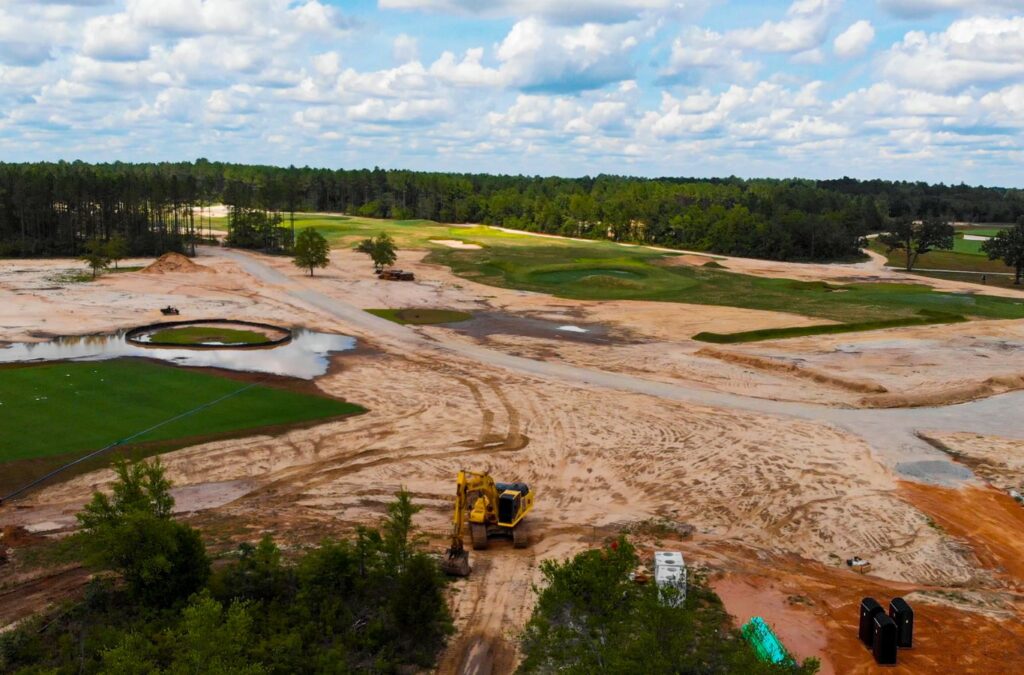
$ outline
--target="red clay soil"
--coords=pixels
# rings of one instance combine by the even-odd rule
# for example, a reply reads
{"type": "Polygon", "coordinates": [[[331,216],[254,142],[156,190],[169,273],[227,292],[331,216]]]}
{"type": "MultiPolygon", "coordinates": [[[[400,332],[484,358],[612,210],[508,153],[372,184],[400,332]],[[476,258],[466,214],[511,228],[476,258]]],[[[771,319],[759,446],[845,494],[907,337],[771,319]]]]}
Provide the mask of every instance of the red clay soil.
{"type": "Polygon", "coordinates": [[[1024,589],[1024,508],[1007,495],[992,488],[966,487],[955,489],[905,482],[900,484],[900,491],[910,503],[928,515],[947,532],[967,542],[984,567],[995,572],[1011,586],[1019,590],[1024,589]]]}
{"type": "Polygon", "coordinates": [[[893,668],[883,668],[876,665],[869,650],[858,640],[859,601],[864,597],[873,597],[885,607],[893,597],[905,597],[917,590],[944,590],[891,582],[855,573],[843,567],[831,567],[795,557],[767,559],[749,556],[749,552],[714,544],[719,553],[731,560],[724,565],[730,570],[723,579],[715,579],[711,583],[739,624],[758,614],[774,628],[786,646],[796,657],[818,656],[822,661],[822,673],[858,674],[879,673],[995,673],[1016,672],[1007,664],[1024,663],[1024,603],[1019,600],[1013,607],[1017,617],[1002,619],[910,597],[915,613],[915,642],[913,650],[900,650],[899,665],[893,668]]]}

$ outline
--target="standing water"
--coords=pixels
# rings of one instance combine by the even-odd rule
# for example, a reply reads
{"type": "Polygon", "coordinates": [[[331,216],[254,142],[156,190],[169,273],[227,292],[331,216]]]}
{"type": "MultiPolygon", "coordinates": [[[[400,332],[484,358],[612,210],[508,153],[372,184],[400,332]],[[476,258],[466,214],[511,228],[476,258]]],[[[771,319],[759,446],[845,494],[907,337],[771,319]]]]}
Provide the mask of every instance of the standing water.
{"type": "Polygon", "coordinates": [[[311,379],[327,372],[330,354],[353,349],[357,345],[354,337],[296,329],[290,342],[277,347],[248,349],[190,349],[186,347],[144,347],[126,340],[124,330],[115,334],[62,337],[40,343],[14,343],[0,348],[0,363],[43,362],[61,360],[104,360],[123,357],[137,357],[161,360],[185,366],[221,368],[238,371],[264,373],[307,379],[311,379]]]}

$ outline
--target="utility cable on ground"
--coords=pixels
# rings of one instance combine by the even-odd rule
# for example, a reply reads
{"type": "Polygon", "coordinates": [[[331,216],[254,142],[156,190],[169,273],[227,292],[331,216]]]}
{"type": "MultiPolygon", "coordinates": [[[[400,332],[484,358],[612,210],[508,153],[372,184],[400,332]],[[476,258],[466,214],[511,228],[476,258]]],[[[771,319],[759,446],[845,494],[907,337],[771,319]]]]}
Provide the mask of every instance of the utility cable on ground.
{"type": "Polygon", "coordinates": [[[109,451],[117,447],[128,443],[166,425],[211,407],[240,394],[262,383],[264,378],[258,380],[225,395],[158,423],[152,426],[74,460],[51,471],[0,499],[0,506],[10,500],[19,496],[72,467],[109,451]]]}

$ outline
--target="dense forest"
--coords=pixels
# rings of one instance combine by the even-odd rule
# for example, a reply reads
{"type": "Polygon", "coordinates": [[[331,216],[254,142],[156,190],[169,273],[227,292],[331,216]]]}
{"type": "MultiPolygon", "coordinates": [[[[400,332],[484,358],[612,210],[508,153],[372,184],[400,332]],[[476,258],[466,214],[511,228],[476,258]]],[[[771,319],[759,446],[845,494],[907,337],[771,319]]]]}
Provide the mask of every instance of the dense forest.
{"type": "Polygon", "coordinates": [[[872,180],[769,180],[668,178],[648,179],[605,175],[575,178],[371,170],[341,170],[225,164],[201,159],[195,162],[148,164],[106,164],[66,163],[0,164],[0,256],[79,255],[90,240],[123,236],[131,254],[155,254],[170,250],[189,252],[204,236],[204,207],[220,202],[229,206],[229,245],[266,249],[287,249],[293,240],[288,214],[298,211],[330,211],[372,217],[482,223],[575,236],[691,248],[726,254],[788,260],[832,260],[856,255],[862,234],[883,228],[889,218],[937,218],[954,221],[1011,222],[1024,214],[1024,190],[872,180]]]}

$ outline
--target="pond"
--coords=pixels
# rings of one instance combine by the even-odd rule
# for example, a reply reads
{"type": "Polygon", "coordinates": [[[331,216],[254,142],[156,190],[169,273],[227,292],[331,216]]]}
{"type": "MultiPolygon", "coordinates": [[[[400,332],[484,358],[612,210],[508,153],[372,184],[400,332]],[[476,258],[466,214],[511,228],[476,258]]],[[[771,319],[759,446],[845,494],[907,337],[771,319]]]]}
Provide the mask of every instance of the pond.
{"type": "Polygon", "coordinates": [[[0,364],[38,362],[62,360],[101,360],[125,357],[137,357],[161,360],[185,366],[202,367],[213,367],[246,372],[266,373],[305,379],[311,379],[327,372],[330,354],[355,349],[356,338],[295,328],[291,342],[277,347],[249,349],[192,349],[185,347],[147,347],[131,343],[126,339],[124,330],[114,334],[61,337],[39,343],[14,343],[0,347],[0,364]]]}

